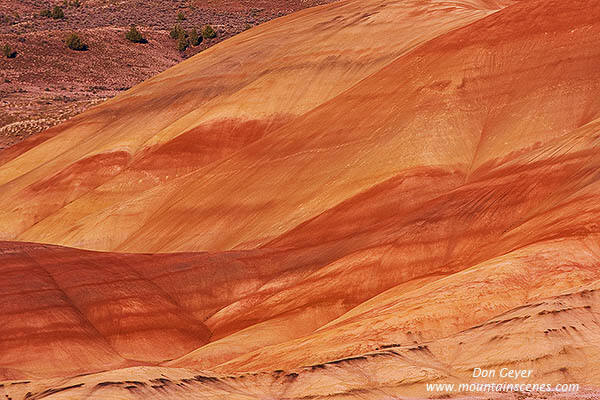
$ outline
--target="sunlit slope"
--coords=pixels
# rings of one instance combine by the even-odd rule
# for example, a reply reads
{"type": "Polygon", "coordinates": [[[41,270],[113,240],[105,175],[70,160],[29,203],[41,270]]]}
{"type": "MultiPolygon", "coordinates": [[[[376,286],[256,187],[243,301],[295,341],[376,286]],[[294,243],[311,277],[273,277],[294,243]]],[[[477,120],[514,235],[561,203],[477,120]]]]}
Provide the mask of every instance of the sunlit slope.
{"type": "MultiPolygon", "coordinates": [[[[291,369],[371,351],[382,345],[426,342],[465,330],[512,308],[597,280],[600,251],[598,247],[596,181],[581,181],[597,168],[597,136],[600,129],[594,121],[565,139],[555,140],[526,156],[539,161],[528,167],[515,158],[509,166],[435,199],[428,193],[414,190],[405,213],[414,217],[406,219],[389,215],[408,201],[391,199],[397,191],[391,181],[338,206],[314,221],[348,229],[353,235],[330,233],[331,240],[313,244],[305,239],[306,231],[317,231],[319,225],[304,224],[262,250],[208,254],[133,255],[97,253],[48,246],[5,244],[2,256],[5,302],[1,365],[6,377],[65,374],[162,361],[199,348],[168,365],[234,371],[291,369]],[[551,209],[536,207],[546,199],[553,199],[551,209]],[[282,246],[293,237],[297,247],[282,246]],[[352,223],[357,219],[364,222],[359,228],[352,223]],[[342,218],[352,209],[354,218],[342,218]],[[54,363],[64,365],[58,372],[54,363]],[[380,214],[380,222],[370,219],[380,214]]],[[[507,358],[521,359],[521,351],[507,358]]],[[[549,329],[545,322],[539,331],[549,329]]]]}
{"type": "MultiPolygon", "coordinates": [[[[66,244],[104,250],[136,246],[123,244],[144,219],[136,217],[136,223],[111,217],[110,228],[99,226],[98,218],[104,220],[115,212],[110,207],[135,214],[136,197],[149,190],[153,191],[151,204],[143,204],[146,212],[168,201],[172,190],[180,191],[188,182],[177,177],[198,171],[198,176],[205,176],[205,167],[223,159],[335,97],[408,51],[434,37],[483,17],[503,6],[503,2],[477,2],[401,1],[392,2],[372,1],[347,1],[304,11],[275,20],[230,39],[175,67],[57,128],[12,149],[0,159],[0,200],[13,206],[2,209],[0,237],[7,239],[35,237],[35,241],[66,244]]],[[[150,243],[144,251],[160,246],[150,243]]],[[[308,139],[313,132],[305,132],[308,139]]]]}
{"type": "MultiPolygon", "coordinates": [[[[405,179],[412,203],[399,196],[395,199],[398,187],[388,182],[332,209],[312,222],[300,226],[269,246],[279,245],[279,252],[290,255],[296,253],[296,268],[213,315],[208,321],[217,340],[191,354],[174,365],[195,365],[207,368],[269,343],[274,344],[283,338],[281,323],[291,330],[318,324],[319,318],[367,302],[327,324],[328,328],[352,322],[360,315],[380,318],[360,321],[331,335],[331,342],[321,334],[281,347],[273,346],[251,356],[257,365],[242,357],[233,369],[273,368],[272,360],[279,360],[281,368],[346,356],[368,349],[383,341],[398,342],[429,339],[446,335],[479,323],[512,306],[598,279],[598,226],[596,220],[599,211],[597,197],[598,183],[589,176],[599,165],[597,136],[600,131],[598,124],[592,123],[572,134],[577,140],[557,141],[528,154],[539,161],[530,166],[512,165],[436,198],[419,198],[422,192],[409,188],[415,177],[405,179]],[[477,276],[458,272],[478,264],[477,276]],[[390,288],[383,297],[370,298],[390,288]],[[292,363],[284,362],[288,356],[294,358],[292,363]],[[437,287],[435,293],[430,293],[428,287],[437,287]],[[410,292],[413,301],[403,297],[410,292]],[[456,290],[449,289],[456,279],[456,290]],[[290,243],[300,247],[291,251],[290,243]]],[[[432,186],[440,186],[436,180],[430,180],[432,186]]]]}
{"type": "MultiPolygon", "coordinates": [[[[342,309],[365,300],[376,292],[417,279],[424,283],[433,278],[449,274],[543,241],[572,238],[578,240],[598,233],[597,170],[600,165],[598,153],[598,123],[589,107],[596,109],[597,80],[588,56],[590,44],[584,36],[572,41],[572,35],[579,30],[590,31],[590,17],[579,12],[579,4],[568,6],[556,5],[561,15],[556,17],[546,11],[547,2],[530,2],[513,6],[461,30],[432,41],[405,58],[418,57],[429,48],[446,48],[445,57],[451,59],[453,48],[464,61],[478,42],[487,52],[494,28],[498,26],[498,54],[505,54],[504,46],[509,46],[510,31],[524,53],[508,56],[499,65],[514,71],[513,79],[523,79],[523,85],[498,88],[508,92],[512,101],[503,108],[498,105],[498,96],[475,97],[470,105],[491,105],[505,110],[517,108],[531,123],[525,129],[517,116],[511,125],[512,113],[506,113],[502,132],[487,127],[480,132],[469,161],[458,168],[413,167],[345,201],[266,244],[264,248],[303,249],[302,269],[293,280],[286,276],[275,290],[269,285],[211,317],[210,322],[218,338],[251,322],[257,325],[223,341],[221,350],[215,342],[200,350],[192,362],[205,366],[231,355],[231,346],[245,350],[246,337],[265,338],[265,317],[289,322],[303,314],[322,315],[325,310],[342,309]],[[556,64],[556,74],[547,73],[534,84],[539,71],[554,68],[546,65],[526,67],[537,56],[567,60],[556,64]],[[540,39],[536,46],[540,53],[523,44],[537,35],[554,37],[554,43],[540,39]],[[582,58],[567,57],[564,43],[580,48],[582,58]],[[561,101],[540,102],[539,95],[545,92],[554,93],[561,101]],[[505,147],[508,139],[523,147],[514,152],[505,147]],[[529,136],[517,137],[517,131],[526,129],[529,136]],[[456,50],[455,42],[465,44],[465,50],[456,50]],[[531,16],[539,23],[533,25],[526,19],[531,16]],[[569,112],[556,116],[562,106],[569,112]],[[570,102],[562,101],[563,96],[572,96],[570,102]],[[582,98],[581,109],[573,107],[582,98]],[[562,19],[571,21],[567,30],[562,19]]],[[[262,217],[288,204],[292,191],[315,190],[308,182],[299,189],[290,182],[304,174],[304,168],[294,168],[289,159],[298,160],[307,153],[293,154],[286,158],[284,153],[280,162],[293,170],[289,185],[276,185],[278,190],[290,195],[279,197],[261,210],[262,217]]],[[[411,138],[390,134],[390,142],[405,140],[407,155],[398,157],[399,163],[415,157],[434,157],[436,146],[407,150],[411,138]]],[[[478,110],[455,105],[448,111],[439,103],[434,103],[423,118],[442,110],[459,121],[478,110]]],[[[335,155],[344,150],[329,148],[321,154],[330,164],[311,169],[313,183],[335,166],[335,155]]],[[[505,78],[501,75],[487,75],[469,81],[480,88],[505,78]]],[[[258,162],[250,173],[269,176],[279,163],[265,163],[263,167],[258,162]]],[[[338,189],[335,193],[324,184],[320,189],[335,196],[346,181],[339,176],[328,184],[338,189]]],[[[235,236],[244,228],[253,229],[263,221],[255,218],[251,226],[240,224],[232,218],[227,223],[241,228],[230,232],[235,236]]],[[[598,251],[585,245],[573,255],[572,263],[581,264],[577,259],[598,251]]],[[[220,235],[198,235],[197,240],[220,240],[230,231],[219,231],[220,235]]],[[[478,318],[488,318],[508,305],[499,303],[478,318]]],[[[177,209],[165,207],[168,216],[185,227],[187,221],[175,219],[177,209]]],[[[363,156],[364,165],[359,174],[379,162],[363,156]]],[[[387,162],[395,147],[388,146],[379,151],[387,162]]],[[[453,329],[461,329],[477,322],[470,320],[461,325],[453,322],[453,329]]],[[[241,359],[236,368],[252,368],[247,359],[241,359]]],[[[361,337],[349,345],[363,346],[369,339],[361,337]]],[[[346,341],[335,335],[330,348],[346,341]]],[[[286,358],[262,354],[261,361],[286,358]]],[[[595,279],[595,262],[585,264],[595,279]]],[[[271,180],[267,179],[258,193],[266,193],[271,180]]],[[[540,288],[559,285],[542,279],[540,288]]],[[[335,140],[338,136],[331,134],[314,140],[335,140]]],[[[413,140],[427,140],[427,136],[414,133],[413,140]]],[[[551,259],[539,263],[550,271],[551,259]]],[[[532,254],[545,251],[542,246],[532,248],[532,254]]],[[[313,113],[325,119],[327,114],[318,109],[313,113]]],[[[343,138],[352,137],[354,130],[347,130],[343,138]]],[[[470,98],[463,94],[457,101],[466,102],[470,98]]],[[[598,13],[598,7],[589,6],[590,13],[598,13]]],[[[303,348],[302,354],[320,354],[303,348]]],[[[310,161],[302,161],[302,167],[311,166],[310,161]]],[[[368,114],[375,119],[378,108],[368,114]]],[[[462,133],[457,129],[450,140],[462,133]]],[[[462,318],[455,308],[453,317],[462,318]]],[[[338,120],[352,115],[336,115],[338,120]]],[[[581,283],[570,277],[574,286],[581,283]]],[[[380,98],[395,99],[392,94],[380,98]]],[[[518,278],[516,285],[526,285],[518,278]]],[[[548,250],[555,246],[547,242],[548,250]]]]}
{"type": "Polygon", "coordinates": [[[544,1],[519,3],[473,24],[435,39],[405,55],[337,97],[241,151],[213,169],[184,179],[186,190],[177,191],[120,245],[119,249],[137,251],[149,246],[153,250],[169,251],[191,248],[216,250],[263,243],[357,194],[409,170],[426,166],[464,175],[464,182],[469,182],[497,163],[506,162],[505,158],[571,132],[597,117],[600,104],[597,96],[600,74],[596,67],[598,56],[592,39],[600,29],[595,20],[600,5],[585,2],[564,4],[544,1]],[[557,13],[547,11],[548,3],[556,7],[557,13]]]}
{"type": "MultiPolygon", "coordinates": [[[[54,278],[67,297],[82,294],[71,290],[69,281],[89,271],[89,283],[84,286],[103,301],[93,307],[104,308],[121,303],[133,290],[142,310],[155,302],[143,295],[148,282],[131,278],[132,271],[146,279],[186,314],[210,329],[210,343],[167,365],[215,369],[222,373],[255,370],[289,370],[376,350],[381,345],[424,343],[466,330],[510,309],[571,290],[598,279],[599,248],[596,220],[598,205],[593,194],[598,188],[595,180],[585,186],[580,179],[596,167],[598,125],[595,121],[560,140],[555,140],[527,155],[539,161],[539,165],[510,165],[435,200],[423,195],[423,201],[409,212],[415,217],[413,221],[389,219],[382,224],[366,224],[369,228],[350,237],[346,235],[318,245],[304,243],[300,248],[209,254],[124,255],[82,252],[77,250],[34,246],[23,252],[17,243],[3,255],[6,284],[18,293],[20,276],[37,276],[40,265],[55,273],[68,269],[54,278]],[[545,198],[554,199],[551,210],[533,207],[545,198]],[[479,221],[459,228],[449,229],[464,220],[479,221]],[[520,222],[525,208],[531,208],[527,223],[520,222]],[[113,279],[110,285],[104,286],[105,273],[113,279]],[[542,189],[530,188],[540,181],[546,182],[542,189]],[[451,211],[441,212],[444,206],[455,204],[451,211]],[[15,261],[21,268],[14,273],[15,261]]],[[[143,319],[153,328],[131,335],[126,326],[116,337],[138,336],[120,343],[120,352],[132,354],[144,342],[164,356],[185,352],[185,347],[161,346],[163,334],[173,335],[164,322],[164,308],[153,305],[143,319]]],[[[401,205],[368,192],[324,215],[320,220],[343,216],[345,210],[354,209],[356,218],[393,209],[401,205]]],[[[577,366],[581,351],[545,364],[517,347],[506,347],[505,363],[533,363],[543,375],[560,363],[574,377],[585,377],[577,366]]],[[[552,353],[563,342],[570,346],[586,346],[587,358],[594,354],[594,341],[569,336],[553,344],[537,338],[527,340],[529,350],[538,354],[552,353]]],[[[85,318],[114,341],[113,321],[129,315],[129,309],[114,308],[107,321],[87,316],[87,302],[83,302],[85,318]]],[[[3,368],[23,366],[23,355],[33,353],[27,344],[10,339],[5,343],[13,363],[4,361],[3,368]]],[[[43,304],[47,299],[28,286],[37,281],[29,278],[19,297],[23,306],[43,304]]],[[[40,374],[56,374],[56,370],[48,366],[47,352],[37,349],[31,359],[40,374]]],[[[539,335],[561,323],[542,319],[534,332],[539,335]]],[[[6,313],[8,327],[16,314],[28,317],[28,308],[6,313]]],[[[68,365],[78,358],[69,352],[58,355],[62,364],[68,365]]],[[[141,363],[158,359],[142,352],[136,356],[141,363]]],[[[79,368],[111,364],[101,358],[79,368]]],[[[300,227],[286,236],[301,238],[306,227],[300,227]]],[[[21,326],[24,336],[39,334],[40,328],[29,331],[21,326]]],[[[96,348],[93,338],[85,338],[85,345],[96,348]]],[[[65,331],[76,332],[86,319],[65,331]]],[[[47,340],[43,344],[51,351],[55,344],[47,340]]],[[[437,372],[430,379],[448,377],[437,372]]],[[[394,194],[393,185],[385,193],[394,194]]],[[[381,185],[373,192],[382,194],[381,185]]],[[[456,364],[444,368],[463,368],[456,364]]],[[[70,336],[61,334],[60,341],[70,336]]],[[[10,330],[2,337],[10,338],[10,330]]]]}
{"type": "Polygon", "coordinates": [[[440,36],[395,60],[387,66],[322,105],[247,146],[223,161],[167,183],[131,199],[92,213],[95,202],[90,200],[76,202],[20,234],[19,240],[46,241],[78,246],[130,251],[218,250],[261,245],[350,198],[396,176],[424,167],[439,169],[449,176],[463,176],[458,181],[445,184],[444,189],[470,182],[497,164],[575,130],[594,119],[599,108],[597,58],[592,39],[600,28],[594,19],[599,5],[582,2],[563,4],[546,1],[529,1],[515,4],[480,21],[440,36]],[[548,12],[550,5],[561,12],[548,12]]]}
{"type": "MultiPolygon", "coordinates": [[[[402,3],[415,7],[408,18],[436,19],[464,13],[452,30],[440,28],[417,47],[400,51],[354,83],[281,121],[204,125],[187,139],[177,122],[151,138],[133,157],[129,151],[85,155],[41,183],[33,178],[62,157],[19,174],[15,166],[37,152],[37,147],[4,165],[3,172],[16,177],[4,185],[0,194],[9,206],[1,225],[9,237],[118,251],[99,253],[47,245],[5,243],[0,270],[6,277],[0,289],[13,298],[0,313],[0,371],[6,379],[62,376],[52,364],[68,365],[65,375],[111,369],[101,374],[4,386],[12,394],[56,398],[267,398],[380,399],[404,396],[426,397],[425,382],[469,382],[473,367],[491,366],[535,370],[528,382],[577,383],[599,388],[599,346],[600,184],[600,69],[600,4],[593,1],[525,0],[509,4],[402,3]],[[181,250],[210,250],[206,253],[174,253],[181,250]],[[114,159],[125,166],[116,172],[114,159]]],[[[406,8],[385,4],[378,14],[358,17],[338,30],[377,27],[376,18],[406,8]]],[[[272,89],[278,105],[288,92],[273,88],[294,78],[294,71],[273,81],[263,103],[272,89]]],[[[336,12],[370,6],[346,2],[309,11],[336,12]]],[[[151,86],[163,83],[160,77],[135,89],[151,97],[151,86]]],[[[170,71],[181,79],[193,59],[170,71]]],[[[240,97],[227,106],[247,110],[240,97]]],[[[298,104],[308,101],[309,91],[298,94],[298,104]]],[[[266,35],[277,20],[255,32],[266,35]]],[[[40,146],[61,140],[62,132],[40,146]]],[[[196,110],[182,118],[190,123],[196,110]]]]}

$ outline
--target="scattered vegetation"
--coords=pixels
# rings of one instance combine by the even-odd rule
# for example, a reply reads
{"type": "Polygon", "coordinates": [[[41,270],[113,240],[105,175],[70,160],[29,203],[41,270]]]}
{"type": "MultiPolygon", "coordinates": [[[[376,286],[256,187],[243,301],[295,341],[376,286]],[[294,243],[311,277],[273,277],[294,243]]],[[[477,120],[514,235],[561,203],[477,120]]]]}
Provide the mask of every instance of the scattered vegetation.
{"type": "Polygon", "coordinates": [[[186,33],[184,29],[178,24],[171,29],[170,33],[170,37],[173,39],[177,39],[183,35],[186,35],[186,33]]]}
{"type": "Polygon", "coordinates": [[[135,25],[131,25],[130,30],[125,34],[126,39],[134,43],[147,43],[147,41],[142,35],[136,27],[135,25]]]}
{"type": "Polygon", "coordinates": [[[186,50],[188,48],[189,44],[189,40],[187,36],[185,35],[181,35],[177,40],[177,49],[182,52],[186,50]]]}
{"type": "Polygon", "coordinates": [[[84,51],[88,49],[88,47],[77,34],[73,33],[67,37],[66,42],[67,46],[71,49],[77,51],[84,51]]]}
{"type": "Polygon", "coordinates": [[[44,17],[56,19],[64,19],[65,17],[63,9],[59,6],[55,5],[52,10],[46,9],[42,10],[40,13],[41,16],[44,17]]]}
{"type": "Polygon", "coordinates": [[[217,35],[214,29],[209,25],[205,25],[202,29],[202,35],[204,39],[208,39],[215,38],[217,35]]]}
{"type": "Polygon", "coordinates": [[[53,19],[64,19],[65,17],[64,13],[61,7],[59,6],[54,6],[53,10],[52,11],[52,15],[51,15],[53,19]]]}
{"type": "MultiPolygon", "coordinates": [[[[177,40],[176,46],[178,50],[182,52],[186,50],[190,46],[197,46],[201,44],[203,40],[204,34],[204,30],[200,34],[195,27],[188,31],[184,29],[178,24],[171,29],[170,34],[170,38],[177,40]]],[[[210,38],[215,36],[214,31],[209,31],[210,38]]]]}
{"type": "Polygon", "coordinates": [[[177,19],[178,21],[182,21],[186,20],[185,14],[183,12],[179,12],[177,16],[177,19]]]}
{"type": "Polygon", "coordinates": [[[193,28],[189,33],[189,41],[190,45],[195,46],[197,46],[201,44],[202,40],[202,36],[200,35],[199,34],[195,28],[193,28]]]}
{"type": "Polygon", "coordinates": [[[63,3],[63,7],[79,8],[81,5],[81,4],[80,0],[69,0],[71,1],[64,0],[63,3]]]}
{"type": "Polygon", "coordinates": [[[17,52],[16,51],[12,49],[10,45],[4,45],[2,48],[2,52],[5,57],[8,58],[15,58],[17,54],[17,52]]]}

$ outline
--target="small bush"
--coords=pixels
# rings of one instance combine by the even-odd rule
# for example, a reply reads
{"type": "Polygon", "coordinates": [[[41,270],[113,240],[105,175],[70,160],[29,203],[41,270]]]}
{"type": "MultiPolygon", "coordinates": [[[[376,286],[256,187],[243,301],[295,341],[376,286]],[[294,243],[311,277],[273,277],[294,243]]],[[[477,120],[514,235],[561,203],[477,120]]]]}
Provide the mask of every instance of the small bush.
{"type": "Polygon", "coordinates": [[[52,11],[48,9],[45,9],[41,11],[40,14],[42,17],[46,17],[48,18],[52,17],[52,11]]]}
{"type": "Polygon", "coordinates": [[[179,12],[177,16],[177,20],[179,21],[183,21],[187,19],[186,18],[183,12],[179,12]]]}
{"type": "Polygon", "coordinates": [[[186,33],[184,29],[179,25],[176,25],[171,29],[170,33],[170,37],[173,39],[177,39],[183,35],[186,35],[186,33]]]}
{"type": "Polygon", "coordinates": [[[191,44],[195,46],[201,43],[202,39],[195,28],[191,31],[189,33],[178,24],[171,29],[170,33],[170,37],[177,40],[177,49],[182,52],[186,50],[191,44]]]}
{"type": "Polygon", "coordinates": [[[8,45],[4,45],[2,48],[2,52],[5,57],[8,58],[15,58],[17,54],[17,52],[11,48],[12,47],[8,45]]]}
{"type": "Polygon", "coordinates": [[[88,45],[84,43],[78,35],[73,33],[66,39],[66,43],[69,48],[76,51],[84,51],[88,49],[88,45]]]}
{"type": "Polygon", "coordinates": [[[208,39],[210,39],[216,37],[216,33],[214,29],[209,25],[205,25],[202,30],[202,34],[203,38],[208,39]]]}
{"type": "Polygon", "coordinates": [[[197,46],[201,44],[202,40],[202,36],[200,36],[195,28],[193,28],[189,33],[189,41],[190,45],[195,46],[197,46]]]}
{"type": "Polygon", "coordinates": [[[70,1],[69,4],[70,7],[79,8],[81,5],[80,0],[73,0],[75,1],[70,1]]]}
{"type": "Polygon", "coordinates": [[[64,13],[61,7],[59,6],[54,6],[51,15],[53,19],[64,19],[65,17],[64,13]]]}
{"type": "Polygon", "coordinates": [[[125,34],[126,39],[134,43],[147,43],[147,41],[137,29],[135,25],[131,25],[130,30],[125,34]]]}
{"type": "Polygon", "coordinates": [[[189,40],[187,36],[186,35],[182,35],[178,38],[177,43],[177,49],[182,52],[186,50],[189,45],[189,40]]]}

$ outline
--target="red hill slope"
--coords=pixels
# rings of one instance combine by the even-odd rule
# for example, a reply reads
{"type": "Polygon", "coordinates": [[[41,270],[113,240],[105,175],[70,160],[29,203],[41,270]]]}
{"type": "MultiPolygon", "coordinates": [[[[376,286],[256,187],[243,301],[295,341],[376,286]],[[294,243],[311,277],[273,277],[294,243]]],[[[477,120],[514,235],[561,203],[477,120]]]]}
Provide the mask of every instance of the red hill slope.
{"type": "Polygon", "coordinates": [[[16,296],[4,312],[1,367],[7,379],[39,378],[27,383],[5,384],[6,395],[39,398],[149,398],[322,399],[426,397],[426,383],[471,383],[473,367],[532,369],[520,383],[580,383],[579,399],[600,385],[597,361],[600,355],[597,292],[600,279],[599,206],[600,62],[600,4],[593,1],[524,0],[518,2],[348,1],[307,10],[276,20],[224,42],[5,155],[0,168],[0,198],[7,206],[0,214],[6,295],[16,296]],[[66,375],[111,370],[65,380],[66,375]],[[56,371],[56,362],[64,363],[66,372],[56,371]]]}

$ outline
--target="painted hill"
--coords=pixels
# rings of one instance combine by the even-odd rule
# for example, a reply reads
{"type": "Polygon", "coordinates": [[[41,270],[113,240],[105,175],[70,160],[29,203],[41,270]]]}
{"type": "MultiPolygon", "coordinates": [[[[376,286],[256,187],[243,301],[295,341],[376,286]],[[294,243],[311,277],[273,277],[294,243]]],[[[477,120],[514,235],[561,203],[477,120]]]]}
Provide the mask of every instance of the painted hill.
{"type": "Polygon", "coordinates": [[[17,56],[9,59],[0,53],[0,150],[8,147],[80,113],[94,105],[114,96],[217,43],[260,23],[306,8],[330,2],[330,0],[211,0],[207,1],[193,0],[3,0],[0,4],[0,48],[8,44],[17,56]],[[203,26],[210,24],[217,33],[216,37],[206,39],[181,51],[169,34],[176,24],[187,30],[196,29],[201,32],[203,26]],[[69,50],[64,41],[73,32],[77,33],[88,46],[88,50],[83,52],[69,50]],[[148,41],[144,44],[134,44],[125,39],[125,34],[134,23],[148,41]],[[52,10],[54,6],[61,6],[65,18],[57,19],[41,15],[52,10]]]}
{"type": "Polygon", "coordinates": [[[473,367],[532,369],[525,383],[578,383],[582,391],[576,396],[593,396],[600,383],[596,361],[600,355],[597,294],[600,279],[599,214],[600,50],[600,4],[591,0],[453,1],[344,1],[285,16],[229,39],[60,126],[0,154],[0,223],[3,294],[15,300],[4,305],[0,362],[7,395],[34,398],[231,398],[322,399],[426,397],[426,383],[470,383],[473,367]]]}
{"type": "MultiPolygon", "coordinates": [[[[258,163],[285,162],[287,154],[302,152],[304,162],[327,159],[318,156],[321,145],[336,146],[349,142],[355,146],[340,146],[356,157],[355,147],[360,145],[349,135],[334,135],[297,125],[308,124],[319,113],[352,95],[341,95],[360,81],[377,72],[414,47],[447,31],[486,15],[494,10],[441,6],[435,2],[409,6],[404,2],[382,9],[381,3],[350,2],[306,10],[257,27],[216,46],[77,118],[32,140],[36,144],[48,137],[53,137],[18,157],[13,157],[29,147],[29,141],[5,155],[0,174],[3,199],[22,199],[14,207],[1,213],[2,238],[49,242],[101,250],[153,251],[227,249],[248,241],[265,240],[254,233],[235,229],[221,217],[225,214],[243,224],[257,218],[261,210],[244,205],[243,193],[231,194],[240,189],[237,181],[223,175],[258,163]],[[208,245],[190,237],[203,232],[202,236],[213,241],[220,235],[209,235],[199,226],[178,238],[166,231],[156,239],[165,238],[170,244],[146,242],[142,249],[135,245],[136,233],[146,222],[145,214],[150,215],[179,201],[169,197],[191,195],[196,186],[206,187],[201,179],[212,180],[223,192],[212,194],[205,207],[193,200],[195,217],[184,219],[201,223],[196,216],[207,211],[228,231],[238,230],[235,238],[220,238],[230,243],[208,245]],[[142,209],[133,215],[130,207],[123,218],[115,211],[131,201],[142,209]],[[246,209],[247,218],[238,218],[227,207],[246,209]],[[231,183],[225,187],[212,178],[212,174],[231,183]],[[212,213],[215,201],[222,212],[212,213]],[[319,143],[320,138],[328,138],[332,143],[319,143]],[[192,240],[196,244],[184,245],[185,240],[192,240]],[[133,217],[134,221],[116,221],[133,217]],[[151,202],[139,199],[153,197],[151,202]],[[234,202],[242,196],[240,205],[234,202]]],[[[286,205],[288,217],[277,216],[280,226],[277,232],[262,232],[260,236],[272,237],[388,177],[380,176],[342,193],[301,216],[295,216],[298,204],[286,205]]],[[[255,175],[255,185],[265,181],[277,191],[289,183],[284,180],[275,185],[268,176],[255,175]]],[[[339,162],[332,153],[333,164],[324,178],[329,181],[339,162]]],[[[262,223],[274,228],[271,217],[261,216],[262,223]]],[[[245,180],[250,191],[250,182],[241,172],[235,179],[245,180]]],[[[405,170],[411,166],[394,165],[394,172],[405,170]]],[[[219,228],[208,219],[200,218],[214,230],[219,228]]],[[[291,166],[302,167],[301,163],[290,158],[291,166]]],[[[305,189],[318,190],[315,181],[305,189]]],[[[289,172],[286,179],[302,179],[289,172]]],[[[185,229],[170,222],[171,229],[185,229]]],[[[354,129],[356,135],[363,135],[365,131],[354,129]]],[[[305,173],[315,179],[313,172],[305,169],[305,173]]],[[[374,151],[381,141],[368,147],[374,151]]],[[[370,175],[384,173],[376,168],[370,175]]],[[[378,76],[364,83],[380,81],[378,76]]],[[[164,229],[156,219],[156,229],[164,229]]]]}

